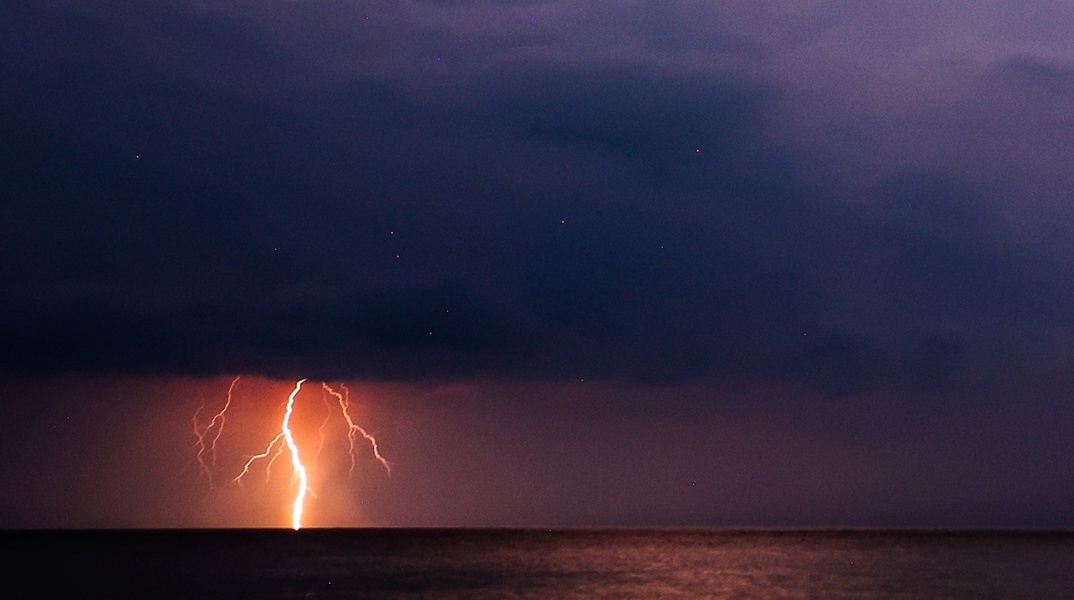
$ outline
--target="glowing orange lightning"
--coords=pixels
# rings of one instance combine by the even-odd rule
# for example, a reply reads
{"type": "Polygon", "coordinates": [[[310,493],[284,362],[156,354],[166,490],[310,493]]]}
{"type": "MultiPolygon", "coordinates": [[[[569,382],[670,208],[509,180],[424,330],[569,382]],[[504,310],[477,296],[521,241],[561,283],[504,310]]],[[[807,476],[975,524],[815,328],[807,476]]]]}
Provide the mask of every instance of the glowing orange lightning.
{"type": "Polygon", "coordinates": [[[195,443],[196,459],[203,473],[207,476],[211,488],[212,486],[212,474],[209,466],[205,463],[204,454],[208,449],[211,459],[211,463],[214,467],[216,463],[216,446],[223,432],[226,419],[226,413],[231,404],[234,390],[240,378],[235,376],[228,390],[226,402],[221,410],[213,416],[209,423],[202,428],[197,417],[204,408],[204,402],[195,414],[193,419],[194,433],[197,439],[195,443]],[[214,434],[206,445],[206,437],[216,427],[214,434]]]}
{"type": "MultiPolygon", "coordinates": [[[[244,466],[240,474],[233,478],[233,482],[241,483],[242,478],[247,474],[251,465],[256,461],[267,457],[272,450],[285,435],[281,432],[270,442],[263,453],[251,456],[244,466]]],[[[266,476],[268,475],[272,465],[283,451],[284,445],[281,444],[275,455],[270,459],[266,468],[266,476]]]]}
{"type": "Polygon", "coordinates": [[[348,435],[351,465],[350,474],[352,475],[355,468],[355,449],[356,435],[360,434],[364,438],[369,441],[375,457],[384,467],[390,478],[391,472],[390,463],[380,454],[376,439],[353,421],[349,413],[349,391],[346,386],[341,384],[342,394],[329,387],[326,383],[322,383],[322,389],[337,398],[343,416],[348,426],[348,435]]]}
{"type": "MultiPolygon", "coordinates": [[[[306,495],[310,492],[308,470],[301,460],[299,447],[291,430],[291,419],[294,413],[295,399],[307,379],[297,381],[287,400],[279,432],[268,444],[263,452],[249,457],[241,471],[233,480],[240,484],[256,461],[268,458],[266,477],[270,474],[271,467],[286,449],[290,454],[294,479],[297,484],[292,510],[291,527],[296,530],[301,528],[306,495]]],[[[227,412],[232,403],[233,392],[240,378],[236,377],[230,384],[226,404],[204,427],[198,419],[205,403],[194,414],[194,426],[196,459],[204,473],[210,476],[211,486],[211,470],[205,458],[207,452],[211,458],[210,464],[215,465],[217,442],[222,435],[227,412]]],[[[322,389],[336,398],[342,415],[347,425],[352,475],[355,468],[355,443],[359,434],[370,443],[374,456],[384,467],[390,477],[391,471],[390,463],[380,454],[376,439],[363,428],[355,423],[349,413],[349,390],[341,384],[342,393],[336,391],[322,381],[322,389]]],[[[320,429],[321,447],[324,443],[324,428],[328,420],[327,416],[320,429]]]]}
{"type": "Polygon", "coordinates": [[[301,462],[298,449],[289,426],[290,419],[293,411],[294,399],[305,380],[298,380],[294,389],[289,396],[285,413],[282,424],[282,431],[291,454],[293,468],[299,479],[299,485],[293,507],[292,520],[292,528],[296,531],[300,529],[305,495],[308,487],[308,478],[305,466],[301,462]]]}

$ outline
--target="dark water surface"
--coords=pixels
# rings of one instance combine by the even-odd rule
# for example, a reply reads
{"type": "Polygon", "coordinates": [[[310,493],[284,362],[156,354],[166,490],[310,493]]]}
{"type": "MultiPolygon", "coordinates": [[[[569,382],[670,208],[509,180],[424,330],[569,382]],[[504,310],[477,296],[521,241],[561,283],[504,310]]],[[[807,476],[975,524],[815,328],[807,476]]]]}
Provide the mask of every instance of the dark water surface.
{"type": "Polygon", "coordinates": [[[320,530],[22,531],[0,533],[7,584],[26,583],[27,597],[174,598],[600,598],[1035,598],[1074,599],[1074,532],[731,531],[727,530],[532,530],[328,529],[320,530]]]}

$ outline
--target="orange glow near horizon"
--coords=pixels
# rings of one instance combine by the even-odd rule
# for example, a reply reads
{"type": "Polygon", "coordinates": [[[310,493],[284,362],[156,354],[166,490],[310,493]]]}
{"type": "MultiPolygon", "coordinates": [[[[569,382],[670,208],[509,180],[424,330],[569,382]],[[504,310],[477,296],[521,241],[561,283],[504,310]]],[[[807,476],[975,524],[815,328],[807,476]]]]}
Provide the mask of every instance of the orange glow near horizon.
{"type": "MultiPolygon", "coordinates": [[[[301,529],[306,505],[306,496],[311,493],[309,468],[302,460],[301,441],[297,439],[291,419],[296,415],[296,398],[307,380],[302,378],[296,382],[287,399],[278,432],[261,453],[249,456],[238,474],[231,480],[240,486],[256,461],[267,459],[266,478],[270,477],[273,464],[286,450],[290,455],[292,470],[291,474],[294,497],[291,507],[291,527],[295,530],[301,529]]],[[[217,442],[221,439],[228,411],[232,407],[234,392],[241,377],[235,377],[231,383],[224,406],[206,424],[199,420],[199,416],[205,409],[205,402],[201,404],[194,415],[194,434],[197,439],[194,445],[195,460],[212,488],[212,470],[216,463],[217,442]]],[[[390,476],[391,468],[387,460],[381,455],[376,439],[354,421],[350,414],[349,392],[345,385],[340,385],[341,393],[322,381],[325,405],[329,410],[319,430],[321,445],[314,456],[315,462],[325,443],[324,429],[335,410],[327,398],[329,394],[336,398],[339,411],[347,427],[348,448],[350,463],[349,475],[353,477],[356,463],[356,448],[357,436],[361,435],[370,445],[374,456],[390,476]]]]}

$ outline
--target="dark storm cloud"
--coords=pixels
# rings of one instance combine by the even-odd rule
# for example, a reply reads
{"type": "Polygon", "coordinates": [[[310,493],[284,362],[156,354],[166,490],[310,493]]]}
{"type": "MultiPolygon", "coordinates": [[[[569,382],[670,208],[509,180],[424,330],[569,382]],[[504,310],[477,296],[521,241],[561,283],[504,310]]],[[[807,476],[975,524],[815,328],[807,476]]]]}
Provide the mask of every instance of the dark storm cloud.
{"type": "MultiPolygon", "coordinates": [[[[166,4],[116,13],[24,9],[11,23],[25,42],[5,54],[2,182],[4,197],[2,356],[5,372],[118,371],[149,373],[256,372],[277,375],[424,377],[483,375],[626,378],[659,381],[739,375],[804,379],[834,393],[850,393],[869,385],[934,386],[975,374],[975,362],[1000,345],[1068,325],[1069,291],[1059,275],[1066,262],[1040,245],[1020,242],[993,219],[988,191],[944,164],[885,173],[862,203],[842,203],[842,189],[808,177],[814,161],[790,154],[772,139],[775,116],[796,90],[733,67],[663,68],[644,61],[562,61],[553,50],[577,38],[527,31],[528,54],[492,34],[449,45],[458,28],[481,29],[463,18],[346,36],[329,27],[323,38],[277,36],[266,21],[291,33],[329,18],[332,6],[281,8],[306,17],[274,21],[252,8],[223,13],[166,4]],[[411,40],[420,51],[392,53],[411,40]]],[[[627,56],[639,48],[763,59],[773,47],[698,31],[688,13],[669,15],[649,7],[650,18],[622,19],[627,56]]],[[[995,72],[1013,85],[1063,95],[1068,75],[1062,68],[1014,58],[995,72]]],[[[819,22],[817,36],[855,19],[819,22]]]]}
{"type": "Polygon", "coordinates": [[[1059,275],[1061,266],[1055,258],[1001,239],[979,209],[983,203],[979,195],[958,179],[935,173],[920,173],[895,176],[884,182],[877,192],[878,203],[884,207],[882,222],[894,246],[892,272],[908,291],[913,289],[927,296],[925,304],[934,306],[943,302],[944,312],[956,310],[960,307],[988,310],[988,321],[997,322],[1002,314],[1015,321],[1060,319],[1068,306],[1062,299],[1059,275]]]}

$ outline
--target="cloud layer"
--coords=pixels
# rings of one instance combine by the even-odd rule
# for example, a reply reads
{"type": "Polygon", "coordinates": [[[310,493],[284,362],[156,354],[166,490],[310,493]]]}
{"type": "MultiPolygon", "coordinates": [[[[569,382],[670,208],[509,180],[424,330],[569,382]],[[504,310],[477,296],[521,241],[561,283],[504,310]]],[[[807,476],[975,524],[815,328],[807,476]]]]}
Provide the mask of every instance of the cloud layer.
{"type": "Polygon", "coordinates": [[[65,3],[5,8],[3,144],[0,177],[4,197],[2,367],[8,374],[76,371],[169,374],[257,373],[280,376],[619,378],[663,382],[743,376],[800,379],[841,395],[870,385],[926,387],[1036,369],[1069,340],[1070,190],[1068,99],[1074,72],[1056,25],[1072,18],[1065,6],[1036,3],[1032,12],[993,2],[986,12],[870,3],[593,3],[402,2],[388,9],[376,3],[115,3],[93,9],[65,3]]]}

